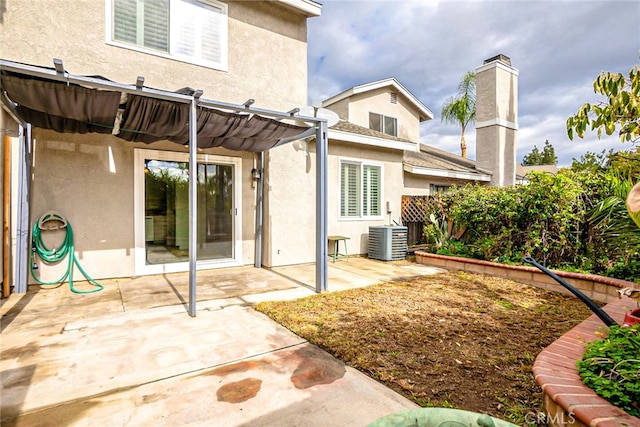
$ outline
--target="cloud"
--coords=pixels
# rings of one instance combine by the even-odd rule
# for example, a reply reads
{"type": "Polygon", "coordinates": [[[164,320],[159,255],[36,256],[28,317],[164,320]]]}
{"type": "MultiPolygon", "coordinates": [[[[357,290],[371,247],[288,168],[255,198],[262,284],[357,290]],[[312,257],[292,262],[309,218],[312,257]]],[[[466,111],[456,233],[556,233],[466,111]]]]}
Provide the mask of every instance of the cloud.
{"type": "MultiPolygon", "coordinates": [[[[598,102],[591,84],[601,70],[625,73],[639,62],[640,42],[640,1],[401,1],[323,1],[322,16],[309,20],[309,100],[325,99],[353,86],[389,77],[395,77],[437,115],[435,119],[421,125],[421,142],[459,153],[459,127],[440,123],[440,112],[443,102],[455,94],[459,80],[466,71],[474,70],[485,59],[502,53],[510,57],[514,67],[519,70],[519,138],[518,161],[536,145],[541,148],[547,138],[552,144],[563,166],[588,151],[599,152],[604,148],[630,148],[629,144],[623,145],[614,137],[598,141],[595,135],[587,135],[584,140],[570,141],[566,138],[565,122],[584,102],[598,102]]],[[[472,158],[475,136],[472,128],[466,133],[472,158]]]]}

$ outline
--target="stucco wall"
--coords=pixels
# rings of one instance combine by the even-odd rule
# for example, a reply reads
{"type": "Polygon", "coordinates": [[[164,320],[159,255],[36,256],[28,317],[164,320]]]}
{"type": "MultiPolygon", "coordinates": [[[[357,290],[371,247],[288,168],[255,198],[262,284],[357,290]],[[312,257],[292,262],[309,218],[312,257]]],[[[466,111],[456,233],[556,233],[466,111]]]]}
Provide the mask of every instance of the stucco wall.
{"type": "Polygon", "coordinates": [[[516,167],[516,152],[517,148],[516,143],[517,131],[501,126],[493,125],[493,126],[476,129],[476,140],[483,142],[477,145],[476,152],[478,167],[491,170],[494,172],[491,179],[490,185],[495,186],[514,185],[515,181],[516,167]]]}
{"type": "Polygon", "coordinates": [[[305,142],[299,141],[269,151],[267,156],[268,168],[266,179],[266,192],[268,196],[265,219],[265,256],[262,264],[269,266],[277,266],[311,262],[315,261],[316,199],[315,183],[316,169],[315,143],[311,142],[308,149],[309,155],[305,152],[305,142]]]}
{"type": "Polygon", "coordinates": [[[455,179],[439,178],[430,177],[410,174],[411,173],[404,172],[404,190],[403,195],[417,196],[430,194],[430,186],[431,184],[439,186],[449,186],[454,185],[463,186],[469,183],[469,181],[455,179]]]}
{"type": "Polygon", "coordinates": [[[477,80],[476,111],[476,122],[480,122],[496,118],[514,123],[517,123],[517,109],[518,105],[517,100],[518,95],[517,80],[517,72],[516,70],[501,63],[492,63],[478,68],[476,76],[477,80]]]}
{"type": "Polygon", "coordinates": [[[515,185],[516,152],[517,148],[517,118],[518,96],[517,83],[518,71],[502,62],[492,62],[476,68],[476,87],[477,91],[476,118],[476,161],[479,168],[492,171],[493,173],[490,185],[499,186],[515,185]]]}
{"type": "Polygon", "coordinates": [[[420,125],[419,118],[415,110],[399,92],[397,95],[397,104],[390,103],[391,88],[387,87],[355,95],[350,98],[349,112],[348,117],[350,122],[368,128],[369,126],[369,114],[370,112],[396,118],[398,129],[397,136],[411,141],[418,142],[420,134],[420,125]]]}
{"type": "MultiPolygon", "coordinates": [[[[328,106],[327,108],[332,111],[336,113],[339,117],[341,119],[349,121],[349,103],[350,99],[346,98],[339,101],[328,106]]],[[[368,127],[368,122],[363,126],[368,127]]]]}

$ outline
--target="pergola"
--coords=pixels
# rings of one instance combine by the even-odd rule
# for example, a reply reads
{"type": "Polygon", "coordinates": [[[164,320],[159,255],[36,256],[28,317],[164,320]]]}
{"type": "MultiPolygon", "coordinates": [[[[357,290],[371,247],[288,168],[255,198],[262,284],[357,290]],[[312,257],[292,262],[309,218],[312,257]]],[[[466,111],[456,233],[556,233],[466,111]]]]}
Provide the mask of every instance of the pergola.
{"type": "MultiPolygon", "coordinates": [[[[3,106],[19,125],[18,213],[14,287],[14,293],[26,293],[29,254],[30,208],[31,130],[32,126],[68,133],[97,133],[110,134],[127,141],[151,143],[155,141],[168,140],[189,147],[189,302],[188,311],[191,316],[196,316],[196,259],[197,189],[196,158],[197,148],[223,147],[233,150],[259,153],[256,219],[256,247],[255,266],[261,268],[263,198],[264,152],[274,147],[315,134],[317,148],[316,181],[316,293],[327,290],[327,119],[322,117],[301,116],[298,107],[286,112],[254,108],[252,98],[243,104],[234,104],[205,99],[202,91],[185,88],[175,92],[144,87],[144,77],[138,77],[135,84],[121,84],[99,77],[73,75],[66,71],[61,60],[54,58],[54,68],[39,67],[0,59],[0,89],[3,106]],[[284,122],[287,118],[309,126],[300,126],[284,122]]],[[[4,284],[8,288],[9,277],[4,277],[4,284]]],[[[9,254],[5,251],[5,263],[9,254]]]]}

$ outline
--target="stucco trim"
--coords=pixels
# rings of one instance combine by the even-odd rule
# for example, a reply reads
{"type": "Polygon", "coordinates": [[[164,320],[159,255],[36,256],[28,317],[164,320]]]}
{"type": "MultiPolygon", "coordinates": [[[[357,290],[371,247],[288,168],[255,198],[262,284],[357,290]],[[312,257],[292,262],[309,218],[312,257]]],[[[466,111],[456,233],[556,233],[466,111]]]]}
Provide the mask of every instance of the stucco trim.
{"type": "Polygon", "coordinates": [[[330,129],[328,131],[328,139],[354,143],[378,147],[402,150],[416,151],[417,144],[409,142],[396,141],[387,139],[355,134],[348,132],[330,129]]]}
{"type": "Polygon", "coordinates": [[[518,70],[501,62],[498,60],[482,65],[476,68],[476,74],[493,68],[499,68],[512,74],[516,76],[519,74],[518,70]]]}
{"type": "Polygon", "coordinates": [[[452,178],[465,180],[489,182],[491,180],[491,176],[487,175],[474,174],[461,172],[441,170],[442,169],[435,169],[420,167],[413,166],[405,164],[403,166],[404,171],[417,175],[428,176],[452,178]]]}
{"type": "Polygon", "coordinates": [[[515,130],[518,130],[518,124],[510,121],[505,120],[498,118],[494,118],[494,119],[477,122],[475,128],[478,129],[491,126],[496,125],[504,127],[515,130]]]}

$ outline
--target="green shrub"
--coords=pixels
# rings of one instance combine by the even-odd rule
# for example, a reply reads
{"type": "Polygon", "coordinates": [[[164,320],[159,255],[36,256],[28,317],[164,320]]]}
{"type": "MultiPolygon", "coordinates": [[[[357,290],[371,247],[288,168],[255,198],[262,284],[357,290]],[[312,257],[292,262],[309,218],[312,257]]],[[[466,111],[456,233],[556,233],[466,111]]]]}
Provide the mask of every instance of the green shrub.
{"type": "Polygon", "coordinates": [[[574,162],[571,168],[563,168],[555,175],[542,172],[534,172],[527,175],[528,184],[511,187],[492,187],[477,185],[453,186],[449,192],[435,195],[424,202],[426,217],[424,233],[433,252],[522,265],[523,256],[531,256],[549,268],[599,274],[640,283],[640,231],[629,217],[624,201],[632,182],[640,179],[640,154],[603,155],[574,162]],[[449,247],[448,241],[460,242],[456,247],[449,247]]]}
{"type": "Polygon", "coordinates": [[[624,328],[616,326],[611,327],[608,336],[601,340],[597,340],[587,344],[582,360],[577,362],[578,371],[583,382],[601,396],[617,407],[634,416],[640,416],[640,323],[629,327],[624,328]]]}

